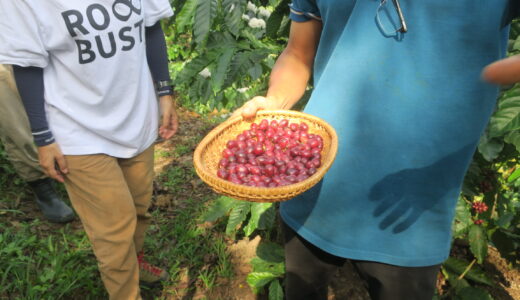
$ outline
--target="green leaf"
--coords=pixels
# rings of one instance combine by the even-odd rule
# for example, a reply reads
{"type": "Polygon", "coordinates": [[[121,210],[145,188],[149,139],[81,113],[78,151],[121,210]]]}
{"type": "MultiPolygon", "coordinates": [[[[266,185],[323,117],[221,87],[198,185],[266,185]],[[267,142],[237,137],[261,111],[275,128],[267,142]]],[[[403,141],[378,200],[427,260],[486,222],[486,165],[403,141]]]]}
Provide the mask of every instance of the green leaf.
{"type": "Polygon", "coordinates": [[[233,37],[232,35],[227,32],[213,32],[209,35],[208,40],[206,45],[206,49],[213,49],[217,48],[220,54],[223,50],[221,49],[236,48],[237,48],[237,42],[233,37]]]}
{"type": "Polygon", "coordinates": [[[217,0],[198,0],[193,24],[195,43],[200,44],[205,40],[208,35],[210,31],[213,20],[217,13],[217,0]]]}
{"type": "Polygon", "coordinates": [[[471,251],[477,259],[478,263],[482,264],[487,254],[487,238],[484,231],[483,227],[480,225],[475,225],[475,224],[470,227],[468,237],[471,251]]]}
{"type": "Polygon", "coordinates": [[[270,205],[272,206],[262,213],[258,222],[258,229],[270,229],[272,228],[274,223],[275,223],[277,211],[276,210],[276,205],[270,205]]]}
{"type": "Polygon", "coordinates": [[[235,54],[231,63],[225,84],[227,86],[231,85],[239,76],[243,76],[252,65],[249,59],[251,52],[247,51],[242,51],[235,54]]]}
{"type": "Polygon", "coordinates": [[[502,150],[504,146],[504,145],[502,141],[498,139],[494,139],[489,137],[487,133],[481,136],[480,142],[478,148],[479,151],[482,155],[487,161],[491,161],[497,158],[502,150]]]}
{"type": "Polygon", "coordinates": [[[268,50],[274,52],[278,50],[278,47],[275,46],[275,44],[269,43],[265,43],[258,39],[250,30],[246,29],[245,29],[241,31],[241,35],[249,40],[251,44],[255,48],[268,50]]]}
{"type": "Polygon", "coordinates": [[[181,10],[180,11],[177,15],[176,20],[175,22],[178,29],[178,32],[183,32],[185,27],[189,24],[191,24],[193,17],[195,13],[195,10],[197,6],[198,0],[186,0],[181,10]]]}
{"type": "MultiPolygon", "coordinates": [[[[475,282],[484,284],[492,286],[494,283],[478,265],[473,265],[471,269],[465,274],[464,278],[471,280],[475,282]]],[[[443,266],[448,270],[460,276],[466,269],[470,263],[464,260],[455,258],[454,257],[450,257],[444,262],[443,266]]]]}
{"type": "Polygon", "coordinates": [[[224,51],[218,60],[217,66],[216,70],[212,73],[212,88],[215,93],[220,92],[224,83],[230,63],[235,52],[235,48],[229,48],[224,50],[224,51]]]}
{"type": "Polygon", "coordinates": [[[284,295],[282,287],[279,282],[278,280],[273,280],[270,285],[269,288],[269,300],[282,300],[284,299],[284,295]]]}
{"type": "Polygon", "coordinates": [[[456,290],[454,291],[458,291],[464,288],[470,286],[470,284],[464,278],[460,279],[457,278],[460,276],[448,270],[447,268],[443,267],[441,270],[443,274],[448,281],[452,289],[456,290]]]}
{"type": "Polygon", "coordinates": [[[250,262],[253,268],[254,273],[255,272],[268,272],[278,277],[283,277],[283,276],[285,272],[285,266],[283,262],[278,263],[274,263],[263,260],[262,259],[258,257],[254,257],[250,262]]]}
{"type": "Polygon", "coordinates": [[[250,273],[249,273],[246,280],[249,285],[254,288],[258,290],[258,289],[263,287],[278,277],[269,272],[252,272],[250,273]]]}
{"type": "Polygon", "coordinates": [[[509,183],[514,181],[519,178],[520,178],[520,168],[518,168],[507,178],[507,182],[509,182],[509,183]]]}
{"type": "Polygon", "coordinates": [[[256,255],[261,259],[265,261],[276,263],[279,263],[284,262],[284,258],[285,256],[283,247],[278,244],[271,242],[264,242],[259,244],[256,250],[256,255]]]}
{"type": "Polygon", "coordinates": [[[250,210],[250,206],[251,206],[250,202],[243,201],[239,201],[233,208],[230,214],[226,228],[226,234],[231,235],[235,233],[237,229],[237,228],[246,218],[246,217],[250,210]]]}
{"type": "Polygon", "coordinates": [[[258,227],[258,223],[261,215],[272,206],[272,203],[253,203],[251,206],[251,217],[248,223],[246,227],[245,225],[244,231],[246,236],[250,236],[258,227]]]}
{"type": "Polygon", "coordinates": [[[462,289],[457,293],[463,300],[493,300],[493,299],[490,294],[486,291],[480,288],[472,287],[466,287],[462,289]]]}
{"type": "Polygon", "coordinates": [[[175,83],[176,85],[184,83],[193,80],[193,78],[197,76],[199,72],[209,65],[214,59],[214,55],[210,54],[202,55],[195,58],[186,64],[182,70],[175,79],[175,83]]]}
{"type": "Polygon", "coordinates": [[[247,0],[223,0],[222,3],[225,13],[225,23],[227,28],[233,35],[238,36],[242,27],[243,27],[242,16],[245,10],[245,7],[247,3],[247,0]]]}
{"type": "Polygon", "coordinates": [[[274,10],[271,14],[266,23],[266,35],[271,38],[277,37],[284,16],[289,15],[289,0],[281,0],[278,4],[274,10]]]}
{"type": "Polygon", "coordinates": [[[461,237],[466,233],[467,233],[470,227],[473,223],[471,218],[471,214],[469,204],[460,196],[456,207],[456,211],[455,219],[453,223],[453,227],[452,229],[454,238],[461,237]]]}
{"type": "Polygon", "coordinates": [[[259,79],[262,74],[263,70],[261,64],[259,63],[255,63],[248,71],[248,72],[251,77],[251,78],[253,81],[259,79]]]}
{"type": "Polygon", "coordinates": [[[225,196],[221,196],[209,207],[202,217],[202,220],[208,222],[213,222],[220,218],[224,216],[229,212],[232,207],[238,203],[238,200],[225,196]]]}
{"type": "Polygon", "coordinates": [[[520,97],[512,97],[504,100],[500,102],[498,111],[493,115],[490,121],[489,128],[489,132],[491,137],[496,137],[501,136],[507,133],[507,132],[520,129],[520,97]]]}
{"type": "Polygon", "coordinates": [[[515,146],[516,150],[516,151],[520,152],[520,130],[515,130],[506,134],[505,138],[504,136],[504,141],[515,146]]]}

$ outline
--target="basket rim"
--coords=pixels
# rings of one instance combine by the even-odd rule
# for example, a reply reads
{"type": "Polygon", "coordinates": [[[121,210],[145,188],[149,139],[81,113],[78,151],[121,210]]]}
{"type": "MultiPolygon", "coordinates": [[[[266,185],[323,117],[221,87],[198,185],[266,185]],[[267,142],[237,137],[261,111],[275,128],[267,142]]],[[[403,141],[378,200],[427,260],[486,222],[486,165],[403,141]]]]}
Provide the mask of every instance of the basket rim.
{"type": "MultiPolygon", "coordinates": [[[[292,194],[292,191],[304,188],[309,188],[316,184],[330,168],[335,158],[338,146],[338,138],[335,129],[329,124],[322,119],[306,113],[293,110],[261,110],[257,112],[256,117],[249,119],[245,119],[241,116],[231,118],[223,122],[209,132],[198,145],[194,152],[193,158],[196,174],[213,189],[220,193],[231,195],[228,190],[239,191],[245,191],[240,194],[251,194],[258,195],[258,197],[250,198],[246,196],[235,195],[231,196],[240,199],[259,202],[263,200],[276,199],[280,197],[276,195],[292,194]],[[226,129],[234,125],[243,121],[253,123],[258,118],[274,115],[293,117],[305,119],[318,123],[325,128],[330,137],[330,147],[329,152],[318,171],[303,181],[284,186],[274,187],[255,187],[237,184],[221,178],[206,169],[202,165],[202,155],[203,151],[215,138],[218,135],[226,129]],[[268,189],[269,195],[264,194],[268,189]]],[[[286,199],[294,198],[291,196],[286,199]]]]}

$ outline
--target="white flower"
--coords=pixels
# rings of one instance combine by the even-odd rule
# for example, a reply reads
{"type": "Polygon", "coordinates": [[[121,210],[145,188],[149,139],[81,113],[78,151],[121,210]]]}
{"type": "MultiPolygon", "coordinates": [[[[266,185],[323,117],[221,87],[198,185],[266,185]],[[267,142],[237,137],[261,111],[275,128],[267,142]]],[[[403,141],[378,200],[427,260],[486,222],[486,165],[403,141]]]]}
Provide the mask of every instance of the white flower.
{"type": "Polygon", "coordinates": [[[247,21],[251,20],[250,19],[249,15],[245,14],[243,14],[242,17],[243,20],[247,21]]]}
{"type": "Polygon", "coordinates": [[[207,67],[205,68],[200,72],[199,71],[199,75],[200,75],[205,78],[207,78],[211,76],[211,73],[207,67]]]}
{"type": "Polygon", "coordinates": [[[251,88],[249,87],[245,87],[241,88],[237,88],[237,92],[242,93],[248,92],[247,91],[251,88]]]}
{"type": "Polygon", "coordinates": [[[230,13],[234,10],[235,6],[235,4],[232,4],[230,7],[228,12],[230,13]]]}
{"type": "Polygon", "coordinates": [[[252,28],[262,28],[262,29],[266,27],[266,22],[262,19],[255,18],[251,18],[248,23],[248,26],[252,28]]]}
{"type": "Polygon", "coordinates": [[[248,2],[247,5],[247,9],[255,13],[256,13],[258,9],[252,2],[248,2]]]}
{"type": "Polygon", "coordinates": [[[263,7],[259,7],[258,15],[261,17],[264,17],[269,18],[271,14],[271,12],[267,9],[263,7]]]}

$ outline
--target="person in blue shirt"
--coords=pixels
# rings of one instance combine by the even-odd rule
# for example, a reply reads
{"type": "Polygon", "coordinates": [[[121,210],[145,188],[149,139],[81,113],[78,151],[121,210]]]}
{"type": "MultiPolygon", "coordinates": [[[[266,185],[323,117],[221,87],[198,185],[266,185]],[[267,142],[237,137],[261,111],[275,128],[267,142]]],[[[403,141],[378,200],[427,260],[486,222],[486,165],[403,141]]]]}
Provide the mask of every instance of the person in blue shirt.
{"type": "Polygon", "coordinates": [[[497,86],[484,82],[481,76],[483,67],[505,56],[511,17],[516,11],[513,1],[387,0],[294,0],[291,6],[291,29],[288,43],[272,70],[267,95],[253,98],[234,113],[245,118],[252,118],[259,109],[290,109],[303,95],[311,78],[313,91],[304,112],[320,117],[336,129],[339,139],[338,153],[335,162],[322,181],[305,193],[282,204],[280,209],[285,231],[286,275],[285,291],[287,299],[327,299],[327,284],[334,271],[348,259],[367,282],[371,299],[432,299],[439,266],[448,257],[451,243],[451,227],[462,182],[480,138],[494,109],[498,92],[497,86]]]}

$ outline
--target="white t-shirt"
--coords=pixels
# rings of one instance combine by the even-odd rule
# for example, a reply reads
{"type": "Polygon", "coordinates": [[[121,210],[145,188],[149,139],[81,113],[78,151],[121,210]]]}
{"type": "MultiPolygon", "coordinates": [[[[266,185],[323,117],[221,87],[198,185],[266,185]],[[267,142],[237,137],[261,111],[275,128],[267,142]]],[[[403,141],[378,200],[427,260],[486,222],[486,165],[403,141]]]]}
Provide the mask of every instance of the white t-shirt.
{"type": "Polygon", "coordinates": [[[135,156],[151,145],[157,137],[158,115],[157,101],[146,57],[145,26],[153,26],[158,20],[174,15],[168,0],[0,0],[0,63],[44,68],[45,107],[49,125],[64,155],[80,155],[102,153],[117,157],[126,158],[135,156]]]}

